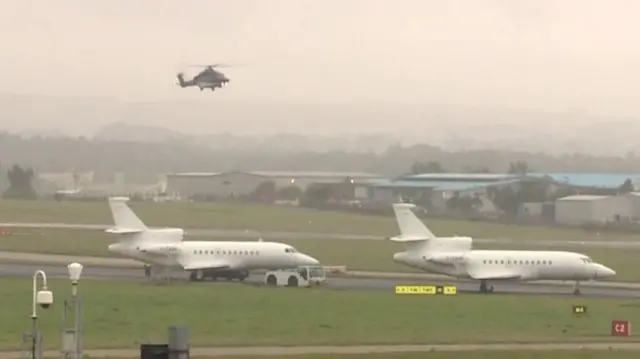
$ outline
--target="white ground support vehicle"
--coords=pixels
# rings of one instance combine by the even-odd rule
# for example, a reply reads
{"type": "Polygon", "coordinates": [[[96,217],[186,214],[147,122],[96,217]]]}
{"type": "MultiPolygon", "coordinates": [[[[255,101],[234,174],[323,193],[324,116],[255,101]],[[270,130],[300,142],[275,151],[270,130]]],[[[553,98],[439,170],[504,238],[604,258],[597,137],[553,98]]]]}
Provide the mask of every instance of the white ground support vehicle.
{"type": "Polygon", "coordinates": [[[265,273],[265,284],[272,286],[304,287],[309,287],[323,283],[326,279],[325,271],[323,266],[301,266],[295,269],[271,271],[265,273]]]}

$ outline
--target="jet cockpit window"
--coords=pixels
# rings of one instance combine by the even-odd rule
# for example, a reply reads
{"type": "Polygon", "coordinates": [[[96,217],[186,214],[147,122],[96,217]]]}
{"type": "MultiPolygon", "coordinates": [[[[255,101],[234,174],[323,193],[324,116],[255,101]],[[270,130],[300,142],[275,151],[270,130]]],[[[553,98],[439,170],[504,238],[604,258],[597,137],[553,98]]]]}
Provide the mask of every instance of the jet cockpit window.
{"type": "Polygon", "coordinates": [[[590,258],[586,257],[582,257],[581,259],[583,263],[584,262],[586,264],[593,263],[593,262],[590,258]]]}
{"type": "Polygon", "coordinates": [[[285,248],[285,253],[297,253],[297,251],[292,247],[289,247],[285,248]]]}

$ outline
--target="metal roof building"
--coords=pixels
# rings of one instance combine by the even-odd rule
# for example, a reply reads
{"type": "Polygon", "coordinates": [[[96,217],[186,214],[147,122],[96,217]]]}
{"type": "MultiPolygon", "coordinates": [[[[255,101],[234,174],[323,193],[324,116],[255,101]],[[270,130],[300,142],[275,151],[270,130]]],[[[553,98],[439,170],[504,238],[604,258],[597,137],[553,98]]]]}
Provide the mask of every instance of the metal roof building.
{"type": "Polygon", "coordinates": [[[546,176],[550,177],[555,183],[568,185],[576,187],[607,188],[618,188],[629,178],[633,183],[640,184],[640,173],[627,173],[623,174],[607,173],[534,173],[530,173],[525,176],[531,178],[542,178],[546,176]]]}

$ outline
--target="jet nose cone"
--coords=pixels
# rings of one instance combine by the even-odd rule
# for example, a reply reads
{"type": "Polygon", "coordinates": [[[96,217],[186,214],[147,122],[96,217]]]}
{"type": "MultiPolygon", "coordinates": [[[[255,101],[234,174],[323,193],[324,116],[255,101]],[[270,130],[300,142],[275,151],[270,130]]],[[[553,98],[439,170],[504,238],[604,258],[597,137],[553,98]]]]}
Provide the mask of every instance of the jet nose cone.
{"type": "Polygon", "coordinates": [[[596,278],[604,278],[611,277],[616,275],[616,272],[612,269],[608,267],[601,264],[597,264],[596,268],[596,272],[595,274],[596,278]]]}
{"type": "Polygon", "coordinates": [[[316,265],[320,264],[319,260],[316,259],[310,256],[305,254],[301,254],[300,259],[302,265],[316,265]]]}
{"type": "Polygon", "coordinates": [[[616,275],[616,272],[612,269],[605,266],[603,266],[602,271],[602,277],[611,277],[616,275]]]}

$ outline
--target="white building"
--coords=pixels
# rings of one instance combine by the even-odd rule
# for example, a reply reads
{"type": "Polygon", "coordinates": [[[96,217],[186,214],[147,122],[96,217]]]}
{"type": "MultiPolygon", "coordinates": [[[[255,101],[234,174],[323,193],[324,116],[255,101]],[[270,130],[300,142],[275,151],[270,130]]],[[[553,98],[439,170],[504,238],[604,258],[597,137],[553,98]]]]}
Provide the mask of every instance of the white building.
{"type": "Polygon", "coordinates": [[[556,200],[555,217],[556,222],[571,225],[580,225],[590,223],[601,223],[614,222],[619,219],[624,220],[628,220],[633,216],[632,207],[632,202],[629,195],[613,196],[583,195],[575,195],[562,198],[556,200]]]}
{"type": "Polygon", "coordinates": [[[630,216],[632,221],[636,222],[640,222],[640,192],[633,192],[631,193],[626,194],[626,195],[630,203],[629,203],[631,215],[630,216]]]}

